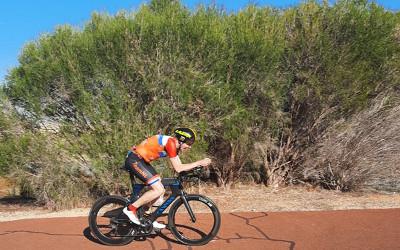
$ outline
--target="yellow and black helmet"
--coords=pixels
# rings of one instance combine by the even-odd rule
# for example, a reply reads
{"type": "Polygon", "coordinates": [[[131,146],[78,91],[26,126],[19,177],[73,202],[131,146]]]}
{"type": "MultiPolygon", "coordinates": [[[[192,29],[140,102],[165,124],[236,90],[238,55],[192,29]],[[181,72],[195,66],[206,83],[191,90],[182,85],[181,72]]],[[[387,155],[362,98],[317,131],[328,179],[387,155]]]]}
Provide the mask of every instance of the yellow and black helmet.
{"type": "Polygon", "coordinates": [[[190,128],[178,128],[174,130],[174,134],[175,136],[180,142],[185,143],[189,145],[191,145],[195,142],[196,138],[196,134],[194,130],[190,128]]]}

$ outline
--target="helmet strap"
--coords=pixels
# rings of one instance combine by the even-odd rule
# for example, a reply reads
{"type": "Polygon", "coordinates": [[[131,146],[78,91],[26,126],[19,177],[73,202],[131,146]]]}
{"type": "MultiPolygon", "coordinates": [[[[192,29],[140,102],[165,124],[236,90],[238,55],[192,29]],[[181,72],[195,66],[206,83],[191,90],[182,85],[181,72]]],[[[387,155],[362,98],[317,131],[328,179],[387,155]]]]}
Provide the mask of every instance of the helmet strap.
{"type": "Polygon", "coordinates": [[[181,150],[181,148],[182,144],[184,143],[178,140],[179,146],[178,151],[177,149],[177,154],[179,154],[181,150]]]}

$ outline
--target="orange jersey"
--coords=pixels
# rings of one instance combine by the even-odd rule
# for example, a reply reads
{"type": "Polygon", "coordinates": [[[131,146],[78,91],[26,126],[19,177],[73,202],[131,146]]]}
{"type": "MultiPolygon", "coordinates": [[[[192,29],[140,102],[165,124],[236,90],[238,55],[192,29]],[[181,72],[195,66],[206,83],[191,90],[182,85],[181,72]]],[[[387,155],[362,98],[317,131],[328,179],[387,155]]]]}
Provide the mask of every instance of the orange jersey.
{"type": "Polygon", "coordinates": [[[140,155],[146,162],[150,162],[159,158],[168,156],[170,158],[177,157],[176,139],[172,137],[164,135],[156,135],[151,137],[150,137],[145,140],[137,146],[133,146],[133,151],[140,155]]]}

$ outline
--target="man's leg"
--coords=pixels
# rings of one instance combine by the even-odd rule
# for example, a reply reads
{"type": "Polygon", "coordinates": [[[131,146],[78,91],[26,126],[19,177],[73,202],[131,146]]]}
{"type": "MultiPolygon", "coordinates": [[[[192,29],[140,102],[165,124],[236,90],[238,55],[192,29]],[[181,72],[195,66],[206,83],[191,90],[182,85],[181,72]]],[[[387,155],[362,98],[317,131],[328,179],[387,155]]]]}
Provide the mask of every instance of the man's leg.
{"type": "MultiPolygon", "coordinates": [[[[123,211],[133,223],[141,225],[140,224],[140,222],[136,212],[137,212],[137,209],[143,205],[148,203],[160,196],[164,194],[165,190],[164,187],[161,182],[160,178],[158,176],[158,181],[152,184],[151,186],[151,190],[149,190],[142,195],[138,200],[131,204],[123,210],[123,211]]],[[[160,229],[165,228],[165,225],[163,225],[155,221],[154,220],[153,225],[154,226],[160,229]]]]}
{"type": "Polygon", "coordinates": [[[162,195],[151,201],[146,204],[147,208],[148,207],[147,211],[144,212],[148,215],[149,215],[153,212],[154,212],[153,206],[157,206],[161,205],[164,201],[163,196],[164,198],[164,194],[162,195]]]}
{"type": "Polygon", "coordinates": [[[141,207],[143,205],[153,201],[154,200],[158,199],[158,197],[159,197],[165,193],[165,191],[164,187],[161,182],[161,179],[158,180],[160,181],[158,181],[152,185],[151,186],[151,190],[149,190],[142,195],[139,199],[135,201],[132,205],[137,208],[141,207]]]}
{"type": "Polygon", "coordinates": [[[136,214],[138,208],[147,203],[155,199],[164,194],[165,190],[161,182],[161,179],[153,167],[135,154],[131,153],[128,157],[126,161],[126,167],[130,169],[136,176],[152,188],[146,192],[137,200],[132,204],[131,204],[126,208],[123,211],[129,218],[132,222],[136,224],[141,224],[136,214]]]}

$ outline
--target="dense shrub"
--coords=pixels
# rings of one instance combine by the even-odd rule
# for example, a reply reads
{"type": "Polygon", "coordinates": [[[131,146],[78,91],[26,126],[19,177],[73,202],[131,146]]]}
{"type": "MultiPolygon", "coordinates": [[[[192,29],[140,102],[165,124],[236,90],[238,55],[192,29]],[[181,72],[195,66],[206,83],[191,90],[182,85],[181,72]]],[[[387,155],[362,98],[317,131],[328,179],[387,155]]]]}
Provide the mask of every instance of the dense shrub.
{"type": "MultiPolygon", "coordinates": [[[[24,114],[28,114],[33,136],[37,133],[36,125],[50,119],[61,125],[52,135],[56,143],[73,159],[90,162],[90,168],[98,177],[113,176],[95,184],[98,190],[105,190],[120,180],[119,167],[129,146],[159,131],[169,134],[176,125],[189,125],[198,130],[200,139],[189,155],[183,156],[185,161],[209,155],[213,158],[217,184],[226,185],[240,178],[243,170],[252,169],[257,180],[275,184],[293,180],[294,172],[302,163],[302,151],[314,143],[327,127],[335,120],[365,108],[372,97],[384,90],[398,87],[399,51],[398,33],[399,15],[367,1],[341,0],[330,6],[327,2],[308,1],[292,8],[284,9],[250,6],[236,13],[228,13],[214,7],[199,7],[192,12],[177,1],[155,0],[133,12],[121,12],[114,16],[95,13],[82,29],[63,25],[25,46],[19,59],[20,64],[8,75],[5,90],[8,97],[24,114]]],[[[4,156],[2,165],[3,173],[8,172],[6,163],[14,161],[4,156]]],[[[13,145],[7,141],[1,145],[13,145]]],[[[71,181],[72,175],[66,174],[71,181]]]]}

